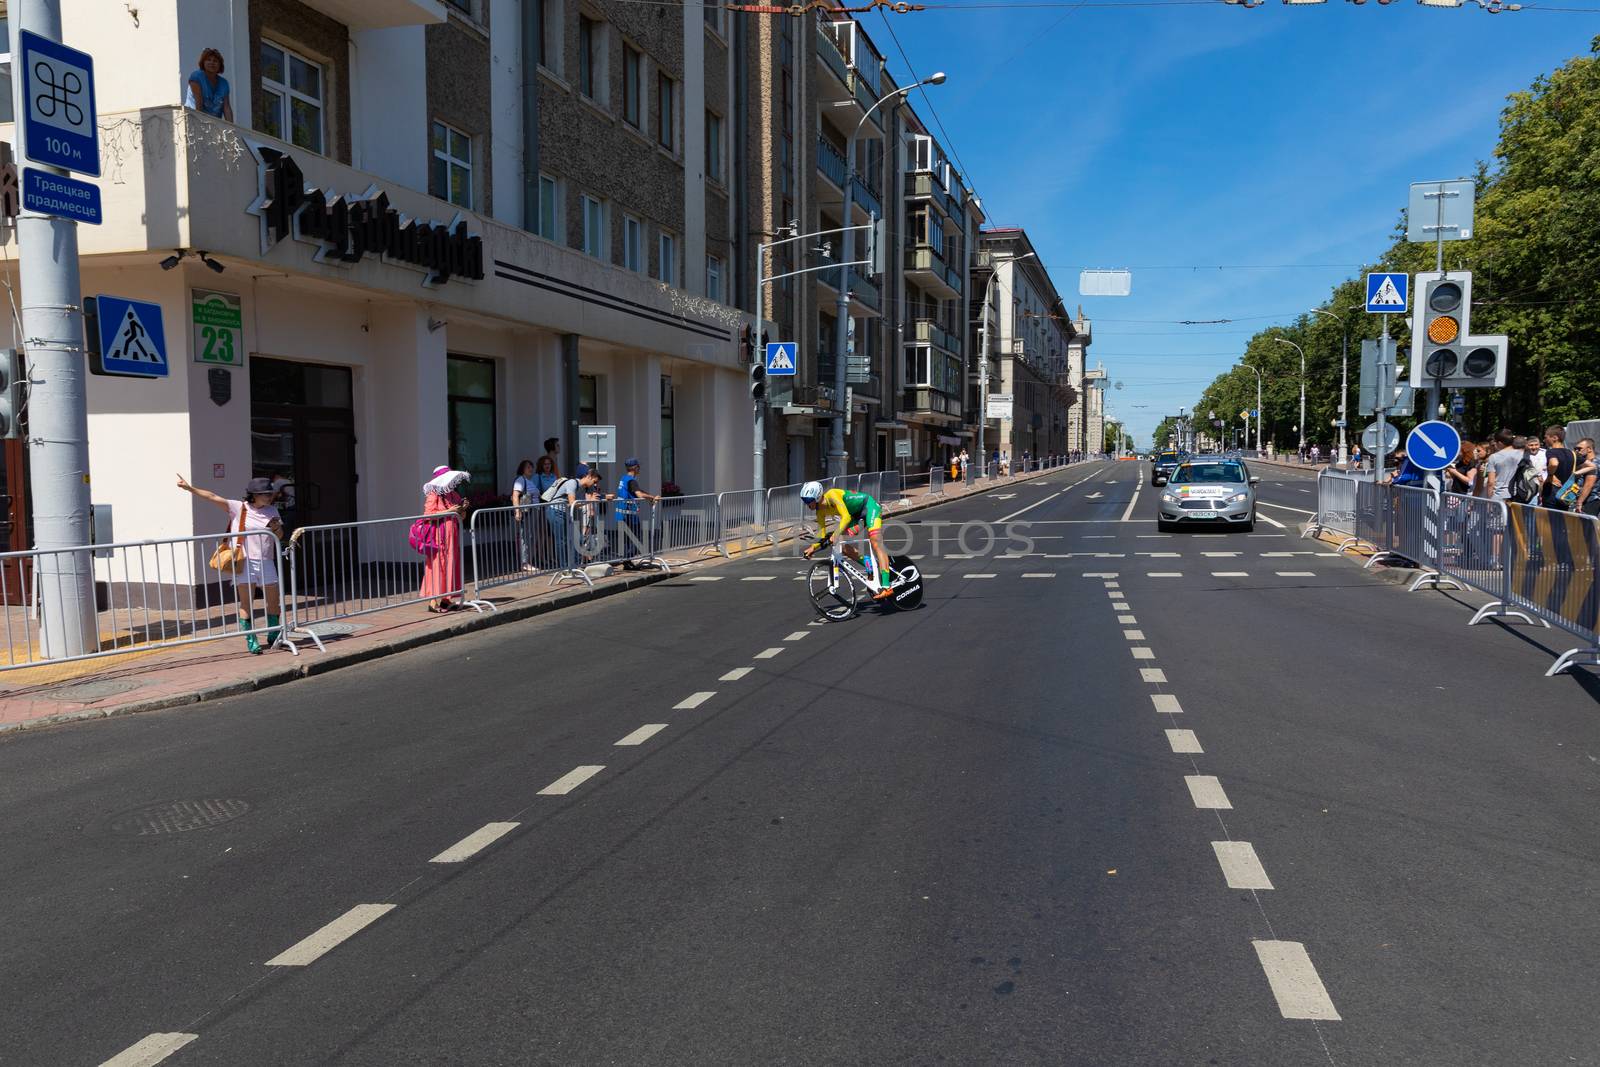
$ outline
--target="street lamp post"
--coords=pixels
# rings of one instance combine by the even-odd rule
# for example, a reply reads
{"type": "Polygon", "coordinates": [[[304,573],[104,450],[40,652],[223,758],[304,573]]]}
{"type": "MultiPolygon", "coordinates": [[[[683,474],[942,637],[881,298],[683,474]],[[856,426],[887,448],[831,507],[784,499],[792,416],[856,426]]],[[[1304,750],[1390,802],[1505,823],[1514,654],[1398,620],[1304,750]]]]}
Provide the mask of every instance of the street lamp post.
{"type": "MultiPolygon", "coordinates": [[[[936,72],[928,78],[886,94],[866,110],[848,139],[846,155],[846,171],[844,176],[841,263],[838,295],[836,303],[835,371],[835,405],[844,405],[847,388],[846,350],[849,326],[849,290],[854,230],[852,226],[853,193],[856,159],[856,140],[862,128],[873,112],[888,101],[903,97],[920,86],[942,84],[946,79],[944,72],[936,72]]],[[[835,476],[845,475],[847,468],[846,434],[852,413],[841,409],[834,419],[834,450],[830,457],[829,474],[835,476]]]]}
{"type": "MultiPolygon", "coordinates": [[[[1347,449],[1348,405],[1348,355],[1349,325],[1344,316],[1328,310],[1313,308],[1309,312],[1331,317],[1340,322],[1342,333],[1341,358],[1341,396],[1339,410],[1339,419],[1338,448],[1340,461],[1344,462],[1349,454],[1347,449]]],[[[1354,311],[1366,305],[1352,305],[1349,310],[1354,311]]]]}
{"type": "Polygon", "coordinates": [[[1251,370],[1258,378],[1257,404],[1255,410],[1256,436],[1256,450],[1259,458],[1262,451],[1262,436],[1261,432],[1262,416],[1262,395],[1263,375],[1261,371],[1252,365],[1240,362],[1240,366],[1251,370]]]}
{"type": "Polygon", "coordinates": [[[1295,348],[1300,356],[1300,399],[1298,433],[1298,450],[1303,453],[1305,445],[1305,354],[1302,347],[1298,344],[1281,337],[1277,337],[1272,340],[1295,348]]]}
{"type": "Polygon", "coordinates": [[[1016,263],[1035,256],[1037,252],[1028,252],[1023,255],[1004,259],[994,257],[980,312],[980,364],[979,371],[980,389],[978,405],[977,449],[980,468],[986,471],[988,462],[985,442],[987,393],[990,337],[989,324],[989,310],[994,284],[998,276],[998,267],[1001,262],[1016,263]]]}

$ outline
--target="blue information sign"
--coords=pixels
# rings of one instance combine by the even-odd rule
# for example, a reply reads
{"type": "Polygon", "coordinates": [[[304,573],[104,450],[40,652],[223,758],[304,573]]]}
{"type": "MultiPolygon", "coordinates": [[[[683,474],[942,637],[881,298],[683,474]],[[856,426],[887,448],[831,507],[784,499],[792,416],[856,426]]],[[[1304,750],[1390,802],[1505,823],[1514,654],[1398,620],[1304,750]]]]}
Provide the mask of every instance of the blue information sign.
{"type": "Polygon", "coordinates": [[[96,225],[102,223],[101,195],[98,186],[91,183],[31,168],[24,168],[21,189],[22,209],[96,225]]]}
{"type": "Polygon", "coordinates": [[[92,59],[85,53],[25,30],[18,34],[22,80],[22,115],[25,158],[34,162],[96,176],[100,174],[92,59]]]}
{"type": "Polygon", "coordinates": [[[166,377],[170,373],[160,305],[152,303],[99,294],[97,302],[102,372],[107,374],[146,377],[166,377]]]}
{"type": "Polygon", "coordinates": [[[1435,420],[1422,423],[1411,430],[1406,443],[1406,456],[1414,466],[1426,471],[1440,471],[1457,459],[1461,446],[1461,437],[1454,427],[1445,422],[1435,420]]]}
{"type": "Polygon", "coordinates": [[[794,376],[797,372],[797,342],[769,342],[766,347],[766,371],[769,376],[794,376]]]}
{"type": "Polygon", "coordinates": [[[1371,273],[1366,276],[1367,281],[1365,310],[1369,313],[1383,313],[1404,314],[1408,307],[1409,276],[1404,273],[1371,273]]]}

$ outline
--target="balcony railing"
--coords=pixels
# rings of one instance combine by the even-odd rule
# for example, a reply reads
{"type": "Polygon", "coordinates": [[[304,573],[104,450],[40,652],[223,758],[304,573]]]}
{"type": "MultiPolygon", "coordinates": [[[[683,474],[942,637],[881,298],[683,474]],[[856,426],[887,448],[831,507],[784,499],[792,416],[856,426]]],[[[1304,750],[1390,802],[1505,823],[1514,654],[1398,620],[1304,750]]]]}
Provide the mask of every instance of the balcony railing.
{"type": "Polygon", "coordinates": [[[879,194],[866,180],[861,174],[857,173],[854,179],[854,189],[853,196],[854,202],[869,212],[874,217],[881,217],[883,213],[879,194]]]}
{"type": "Polygon", "coordinates": [[[929,343],[957,355],[962,354],[962,347],[959,338],[935,321],[927,319],[918,319],[914,321],[916,341],[923,343],[929,343]]]}
{"type": "Polygon", "coordinates": [[[945,279],[948,285],[959,294],[964,291],[964,280],[960,270],[947,263],[944,266],[945,279]]]}
{"type": "Polygon", "coordinates": [[[840,189],[844,189],[846,169],[846,158],[824,138],[819,136],[817,144],[818,169],[840,189]]]}
{"type": "Polygon", "coordinates": [[[902,399],[903,407],[907,412],[920,412],[960,417],[962,409],[959,399],[928,386],[918,385],[905,386],[902,399]]]}
{"type": "Polygon", "coordinates": [[[854,23],[819,20],[817,24],[818,53],[844,84],[849,85],[851,60],[847,53],[852,53],[854,23]]]}

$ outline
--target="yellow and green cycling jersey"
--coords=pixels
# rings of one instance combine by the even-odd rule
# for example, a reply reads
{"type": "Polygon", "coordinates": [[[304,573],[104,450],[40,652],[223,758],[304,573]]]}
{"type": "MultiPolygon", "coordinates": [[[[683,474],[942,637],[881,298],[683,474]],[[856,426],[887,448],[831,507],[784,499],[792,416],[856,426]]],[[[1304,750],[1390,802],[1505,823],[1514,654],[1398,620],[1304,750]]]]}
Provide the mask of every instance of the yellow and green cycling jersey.
{"type": "Polygon", "coordinates": [[[829,536],[828,520],[833,517],[837,523],[836,533],[841,533],[859,524],[869,535],[879,530],[882,524],[880,504],[872,497],[863,493],[834,488],[826,491],[818,501],[816,511],[820,537],[817,544],[823,543],[829,536]]]}

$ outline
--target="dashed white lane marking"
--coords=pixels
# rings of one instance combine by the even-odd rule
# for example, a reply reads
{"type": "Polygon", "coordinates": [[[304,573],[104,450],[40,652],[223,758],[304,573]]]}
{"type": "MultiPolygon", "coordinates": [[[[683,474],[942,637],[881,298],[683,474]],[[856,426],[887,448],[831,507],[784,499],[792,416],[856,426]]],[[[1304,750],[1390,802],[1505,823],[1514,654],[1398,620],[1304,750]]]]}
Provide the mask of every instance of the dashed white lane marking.
{"type": "Polygon", "coordinates": [[[1182,754],[1201,754],[1203,751],[1194,731],[1186,729],[1166,729],[1165,733],[1172,752],[1182,754]]]}
{"type": "Polygon", "coordinates": [[[1154,660],[1154,653],[1149,647],[1134,647],[1130,650],[1135,659],[1154,660]]]}
{"type": "Polygon", "coordinates": [[[773,659],[784,651],[784,647],[770,647],[755,655],[753,658],[758,659],[773,659]]]}
{"type": "Polygon", "coordinates": [[[1273,886],[1250,843],[1233,841],[1213,841],[1212,844],[1229,889],[1272,890],[1273,886]]]}
{"type": "Polygon", "coordinates": [[[806,624],[810,627],[821,627],[826,625],[826,622],[822,620],[815,620],[806,624]]]}
{"type": "Polygon", "coordinates": [[[1147,577],[1156,578],[1182,578],[1181,572],[1147,572],[1147,577]]]}
{"type": "Polygon", "coordinates": [[[746,576],[741,578],[741,581],[756,582],[763,582],[776,580],[776,576],[768,575],[760,575],[758,576],[746,576]]]}
{"type": "Polygon", "coordinates": [[[1179,558],[1183,554],[1176,552],[1153,552],[1142,552],[1137,554],[1147,556],[1151,558],[1179,558]]]}
{"type": "Polygon", "coordinates": [[[690,580],[698,582],[714,582],[723,580],[723,576],[692,576],[690,580]]]}
{"type": "Polygon", "coordinates": [[[1163,669],[1154,668],[1141,668],[1140,672],[1143,681],[1154,684],[1163,684],[1167,681],[1163,669]]]}
{"type": "Polygon", "coordinates": [[[794,631],[784,639],[787,642],[794,642],[799,641],[809,636],[809,631],[794,631]]]}
{"type": "Polygon", "coordinates": [[[356,906],[272,959],[266,961],[266,966],[306,966],[395,908],[395,904],[362,904],[356,906]]]}
{"type": "Polygon", "coordinates": [[[1264,558],[1273,558],[1292,557],[1297,553],[1286,551],[1276,551],[1274,552],[1261,552],[1260,556],[1264,558]]]}
{"type": "MultiPolygon", "coordinates": [[[[520,826],[518,822],[491,822],[445,850],[431,859],[430,863],[441,864],[462,862],[481,851],[496,840],[520,826]]],[[[616,744],[635,743],[625,738],[616,744]]]]}
{"type": "Polygon", "coordinates": [[[642,726],[614,743],[615,747],[624,747],[639,746],[669,725],[665,723],[653,723],[642,726]]]}
{"type": "Polygon", "coordinates": [[[1315,572],[1307,571],[1276,571],[1276,575],[1280,577],[1316,577],[1315,572]]]}
{"type": "Polygon", "coordinates": [[[1105,559],[1118,558],[1126,558],[1126,553],[1097,552],[1093,554],[1093,558],[1105,559]]]}
{"type": "Polygon", "coordinates": [[[1297,491],[1310,494],[1312,490],[1297,487],[1297,491]]]}
{"type": "Polygon", "coordinates": [[[941,577],[941,575],[937,573],[925,573],[921,576],[925,579],[935,579],[941,577]]]}
{"type": "Polygon", "coordinates": [[[183,1047],[198,1039],[198,1034],[178,1033],[154,1033],[147,1036],[134,1045],[101,1064],[100,1067],[153,1067],[183,1047]]]}
{"type": "Polygon", "coordinates": [[[1214,577],[1225,577],[1229,578],[1248,577],[1248,572],[1238,571],[1227,571],[1225,572],[1215,571],[1210,573],[1214,577]]]}
{"type": "Polygon", "coordinates": [[[1123,625],[1137,625],[1137,621],[1136,616],[1129,614],[1125,615],[1118,615],[1117,620],[1118,624],[1123,625]]]}
{"type": "Polygon", "coordinates": [[[1025,572],[1020,576],[1025,579],[1052,579],[1057,576],[1054,572],[1025,572]]]}
{"type": "Polygon", "coordinates": [[[583,765],[576,768],[539,791],[539,795],[565,795],[604,769],[604,765],[583,765]]]}
{"type": "Polygon", "coordinates": [[[1242,553],[1235,551],[1206,551],[1201,554],[1206,557],[1237,557],[1242,553]]]}
{"type": "Polygon", "coordinates": [[[1217,810],[1231,810],[1231,805],[1217,777],[1213,776],[1192,775],[1184,777],[1195,806],[1200,809],[1217,810]]]}
{"type": "Polygon", "coordinates": [[[1119,576],[1118,572],[1084,572],[1084,578],[1109,578],[1113,579],[1119,576]]]}
{"type": "Polygon", "coordinates": [[[1155,539],[1159,538],[1164,539],[1172,537],[1176,535],[1168,534],[1140,534],[1135,537],[1142,539],[1155,539]]]}
{"type": "Polygon", "coordinates": [[[1337,1012],[1303,945],[1297,942],[1256,940],[1254,946],[1282,1015],[1286,1018],[1328,1021],[1338,1021],[1342,1018],[1337,1012]]]}
{"type": "Polygon", "coordinates": [[[1158,713],[1173,714],[1181,714],[1183,710],[1176,696],[1169,694],[1151,694],[1151,698],[1154,708],[1158,713]]]}
{"type": "Polygon", "coordinates": [[[1130,641],[1142,641],[1145,639],[1141,630],[1135,629],[1125,629],[1123,632],[1126,639],[1130,641]]]}
{"type": "Polygon", "coordinates": [[[962,575],[962,577],[973,579],[991,579],[996,577],[996,573],[967,573],[962,575]]]}
{"type": "Polygon", "coordinates": [[[1282,523],[1265,515],[1259,515],[1258,518],[1269,525],[1281,529],[1286,529],[1287,527],[1282,523]]]}
{"type": "Polygon", "coordinates": [[[1104,584],[1104,588],[1111,589],[1115,589],[1120,588],[1120,583],[1116,581],[1106,581],[1104,584]]]}
{"type": "Polygon", "coordinates": [[[715,691],[697,691],[674,705],[674,710],[692,710],[716,695],[715,691]]]}
{"type": "Polygon", "coordinates": [[[730,670],[719,678],[720,681],[736,681],[742,678],[751,672],[754,668],[746,667],[741,667],[730,670]]]}

